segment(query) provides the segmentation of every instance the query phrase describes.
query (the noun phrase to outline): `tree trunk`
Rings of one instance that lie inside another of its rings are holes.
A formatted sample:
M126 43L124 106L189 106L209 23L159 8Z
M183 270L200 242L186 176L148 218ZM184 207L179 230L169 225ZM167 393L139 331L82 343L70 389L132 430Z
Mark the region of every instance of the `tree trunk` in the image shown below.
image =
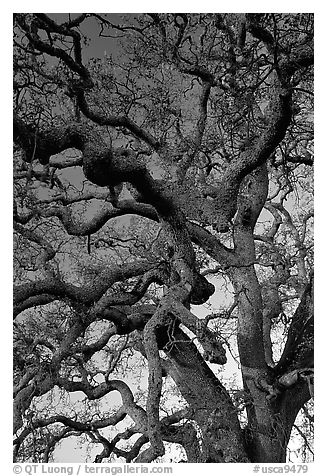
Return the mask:
M168 357L166 369L174 380L191 409L191 417L200 430L201 434L201 446L202 450L198 457L197 462L249 462L244 447L244 442L236 410L228 393L204 361L193 343L182 331L178 329L175 336L176 341L167 353Z

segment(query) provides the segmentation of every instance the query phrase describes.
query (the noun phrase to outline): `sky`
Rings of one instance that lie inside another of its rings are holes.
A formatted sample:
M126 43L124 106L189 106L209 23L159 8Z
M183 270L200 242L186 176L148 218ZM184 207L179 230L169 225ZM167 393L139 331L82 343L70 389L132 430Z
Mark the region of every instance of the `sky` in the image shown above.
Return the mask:
M98 22L93 18L88 18L83 23L81 27L82 33L89 37L91 40L87 47L88 48L83 48L83 60L85 61L91 58L102 58L106 55L108 56L112 55L117 57L119 54L119 42L113 38L109 38L99 37L100 28ZM69 18L69 14L57 13L49 13L48 15L53 19L59 23L67 21ZM107 14L106 18L110 19L114 24L118 24L121 16L121 14ZM76 14L70 14L71 20L78 15Z

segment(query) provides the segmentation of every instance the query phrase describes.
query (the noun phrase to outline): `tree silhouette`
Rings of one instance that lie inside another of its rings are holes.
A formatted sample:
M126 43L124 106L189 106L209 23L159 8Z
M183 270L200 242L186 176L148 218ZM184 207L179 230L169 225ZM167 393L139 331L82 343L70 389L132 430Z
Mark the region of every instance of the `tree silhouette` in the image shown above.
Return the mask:
M49 461L62 441L70 437L83 437L100 449L95 461L153 462L164 455L168 444L179 445L187 462L285 462L289 439L300 409L304 409L308 424L295 426L308 445L311 428L308 403L312 397L313 359L312 191L313 139L313 14L99 14L57 15L25 14L14 15L14 224L15 238L14 338L14 441L16 461ZM239 365L242 384L228 381L228 365L234 358ZM64 399L81 391L86 398L83 408ZM143 391L135 392L135 380Z

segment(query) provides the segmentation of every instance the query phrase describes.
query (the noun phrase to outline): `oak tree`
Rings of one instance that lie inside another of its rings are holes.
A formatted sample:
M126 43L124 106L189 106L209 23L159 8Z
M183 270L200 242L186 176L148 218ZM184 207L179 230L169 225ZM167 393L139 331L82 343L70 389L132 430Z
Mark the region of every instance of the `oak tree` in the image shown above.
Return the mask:
M304 409L311 427L308 403L312 399L313 374L312 171L313 157L313 14L71 14L14 14L14 193L15 271L14 304L14 441L16 461L50 461L57 446L68 437L82 436L100 449L94 461L152 462L163 456L170 444L179 445L187 462L285 462L288 444L298 413ZM233 386L226 378L233 358L239 365L240 381ZM84 409L66 399L81 391L86 401ZM138 373L141 393L134 388ZM306 429L297 427L304 437Z

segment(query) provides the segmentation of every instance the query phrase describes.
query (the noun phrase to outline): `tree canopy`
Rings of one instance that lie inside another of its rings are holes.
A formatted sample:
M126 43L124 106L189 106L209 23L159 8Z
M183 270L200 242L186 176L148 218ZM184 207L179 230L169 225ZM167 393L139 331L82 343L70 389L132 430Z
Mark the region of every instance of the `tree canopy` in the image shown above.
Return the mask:
M96 462L116 461L139 462L159 461L173 446L177 462L284 462L292 432L295 428L304 445L304 461L311 458L313 375L313 14L185 14L14 14L14 351L14 456L16 461L52 461L63 442L72 437L89 444ZM229 376L232 363L238 371L234 380Z

